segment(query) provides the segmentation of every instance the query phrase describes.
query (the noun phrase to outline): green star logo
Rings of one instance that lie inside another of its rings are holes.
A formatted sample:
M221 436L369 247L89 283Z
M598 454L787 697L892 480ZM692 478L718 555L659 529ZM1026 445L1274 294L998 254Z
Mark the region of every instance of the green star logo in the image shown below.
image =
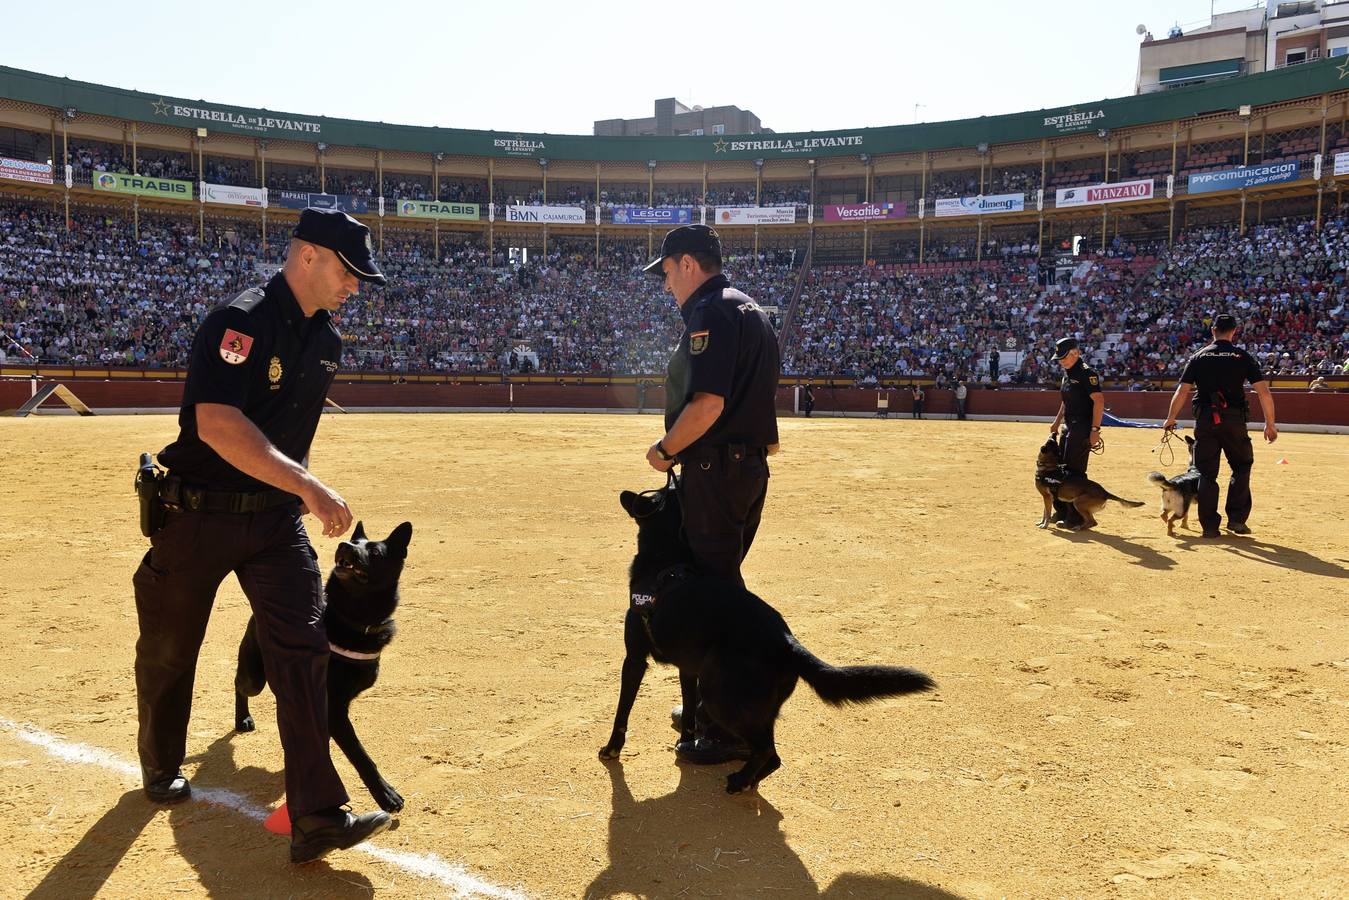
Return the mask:
M151 104L154 108L154 115L168 116L168 109L169 105L161 99Z
M724 139L718 137L718 140L714 143L715 153L721 153L725 152L728 145Z

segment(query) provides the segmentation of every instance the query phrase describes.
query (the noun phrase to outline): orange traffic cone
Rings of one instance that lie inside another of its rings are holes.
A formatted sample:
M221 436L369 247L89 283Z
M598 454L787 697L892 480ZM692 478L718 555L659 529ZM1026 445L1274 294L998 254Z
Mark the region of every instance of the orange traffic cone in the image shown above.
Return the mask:
M291 832L291 823L289 817L287 804L283 802L281 806L268 816L264 823L264 827L269 831L276 834L289 836Z
M1285 458L1280 458L1276 463L1276 465L1288 465L1289 461Z

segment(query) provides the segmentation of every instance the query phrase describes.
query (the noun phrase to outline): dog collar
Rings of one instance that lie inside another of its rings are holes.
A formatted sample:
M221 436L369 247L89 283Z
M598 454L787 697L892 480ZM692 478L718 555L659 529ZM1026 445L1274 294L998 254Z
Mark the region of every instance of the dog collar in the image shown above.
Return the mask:
M364 653L350 650L338 646L330 641L329 646L332 653L351 659L361 661L369 661L379 659L381 653Z

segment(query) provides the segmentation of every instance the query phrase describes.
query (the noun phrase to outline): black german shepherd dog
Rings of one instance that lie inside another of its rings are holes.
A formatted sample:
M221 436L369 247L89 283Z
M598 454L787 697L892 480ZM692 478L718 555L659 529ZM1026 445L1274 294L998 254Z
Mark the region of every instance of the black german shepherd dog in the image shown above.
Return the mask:
M684 707L682 741L693 738L694 709L700 698L708 718L748 743L751 755L742 769L728 776L726 790L732 794L749 790L782 765L774 744L774 727L779 711L802 677L826 703L837 706L927 690L936 686L928 676L913 669L880 665L835 667L816 658L795 639L781 615L759 597L731 581L695 572L692 553L681 532L681 508L673 481L663 489L642 494L624 491L619 498L623 508L638 522L638 550L630 569L630 603L625 622L625 657L622 667L620 695L611 738L598 755L607 761L618 758L625 741L629 715L647 667L647 657L678 667Z
M404 521L385 541L370 541L359 522L350 540L338 544L336 563L325 585L326 605L324 621L331 648L327 680L329 732L382 809L391 813L401 811L405 802L399 793L384 779L356 735L349 713L350 703L378 680L380 653L397 633L392 616L399 602L398 586L412 532L412 524ZM240 645L236 678L236 731L255 731L255 724L248 707L248 698L259 694L267 683L254 620L250 618Z

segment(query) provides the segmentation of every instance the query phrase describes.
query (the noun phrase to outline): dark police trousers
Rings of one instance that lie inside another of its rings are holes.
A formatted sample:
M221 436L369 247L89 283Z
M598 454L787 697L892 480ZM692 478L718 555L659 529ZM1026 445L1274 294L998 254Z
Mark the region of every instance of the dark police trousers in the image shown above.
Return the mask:
M757 533L766 496L769 472L764 448L730 445L687 450L678 455L683 468L679 487L684 529L700 571L721 576L744 586L739 568Z
M1060 463L1070 473L1086 476L1090 457L1090 448L1091 426L1089 421L1074 421L1066 422L1066 433L1060 439ZM1054 504L1056 519L1061 519L1071 526L1082 524L1084 520L1073 506L1056 500Z
M1221 521L1218 511L1218 475L1220 456L1224 454L1232 471L1229 483L1225 508L1229 524L1246 522L1252 506L1252 498L1249 483L1253 459L1253 449L1244 411L1237 409L1218 411L1220 422L1214 423L1214 411L1206 410L1196 413L1194 459L1200 474L1198 499L1198 515L1201 526L1206 530L1217 530Z
M323 621L324 595L317 558L301 523L298 504L290 504L255 513L170 512L133 578L140 629L135 665L139 722L138 750L145 783L176 774L183 761L197 659L218 586L230 572L235 572L254 612L267 680L276 697L278 728L284 752L286 798L292 818L348 802L348 796L330 759L326 688L329 649Z

